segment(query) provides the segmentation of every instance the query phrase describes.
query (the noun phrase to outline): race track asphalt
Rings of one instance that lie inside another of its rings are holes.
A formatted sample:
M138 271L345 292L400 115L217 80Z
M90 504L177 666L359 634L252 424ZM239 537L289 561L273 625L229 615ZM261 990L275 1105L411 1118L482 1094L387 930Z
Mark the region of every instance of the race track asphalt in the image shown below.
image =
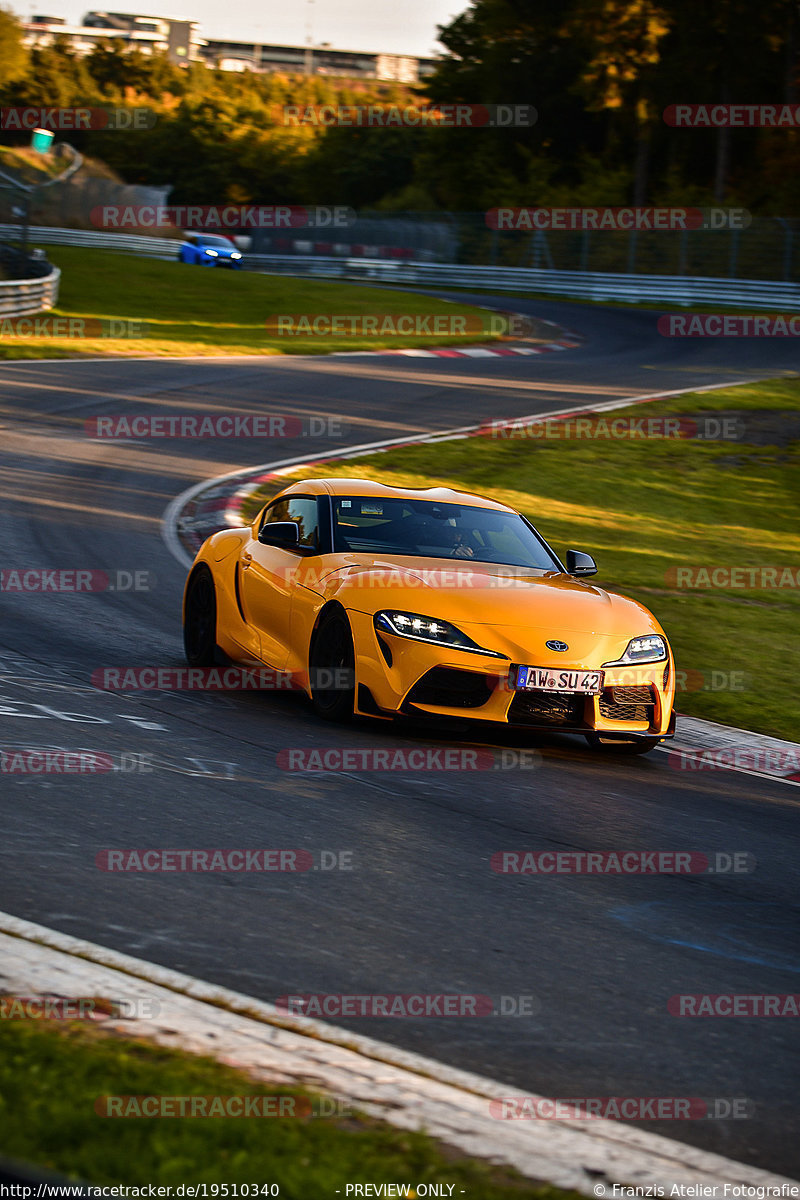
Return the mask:
M475 993L526 1006L533 1015L483 1018L337 1019L335 1023L544 1095L745 1098L748 1118L649 1122L643 1127L788 1175L800 1169L797 1137L798 1022L787 1018L688 1019L669 1014L668 997L680 993L790 993L798 989L798 811L796 790L768 780L725 772L676 772L663 752L632 760L597 758L579 738L502 734L498 746L542 751L538 770L289 773L276 764L280 748L473 746L463 735L439 736L368 723L338 729L322 725L300 697L265 693L112 693L91 688L91 671L108 666L181 665L180 598L185 573L161 540L160 518L173 497L194 482L242 466L341 448L341 440L99 442L85 437L84 421L94 416L232 411L341 417L347 445L648 393L798 372L800 352L793 341L661 339L655 313L515 299L512 306L558 322L586 336L581 348L534 357L473 359L372 358L23 362L0 363L1 566L150 572L152 588L76 595L4 592L0 598L0 742L5 746L45 746L151 756L154 769L85 777L5 775L0 782L3 839L0 909L270 1001L288 993ZM518 849L747 851L757 869L737 875L511 877L490 870L493 852ZM293 847L351 851L353 869L289 874L109 874L94 864L102 848Z

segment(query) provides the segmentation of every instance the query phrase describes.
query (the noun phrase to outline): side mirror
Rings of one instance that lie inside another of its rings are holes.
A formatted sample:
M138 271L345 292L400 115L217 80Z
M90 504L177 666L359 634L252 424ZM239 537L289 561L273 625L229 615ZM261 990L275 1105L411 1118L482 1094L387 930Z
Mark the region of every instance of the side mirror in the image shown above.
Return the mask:
M591 555L583 552L571 549L566 551L566 558L567 572L576 577L582 577L596 574L598 569L594 559Z
M263 524L259 531L257 541L262 544L274 546L286 549L297 549L300 537L298 522L286 521Z

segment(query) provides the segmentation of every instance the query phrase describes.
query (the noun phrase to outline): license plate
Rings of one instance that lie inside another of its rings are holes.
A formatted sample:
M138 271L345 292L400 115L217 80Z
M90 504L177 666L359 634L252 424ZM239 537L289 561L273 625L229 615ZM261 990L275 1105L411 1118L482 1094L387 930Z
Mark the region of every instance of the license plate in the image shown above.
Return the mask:
M537 690L561 693L576 693L596 695L603 691L604 671L585 671L557 670L518 665L515 686L517 690Z

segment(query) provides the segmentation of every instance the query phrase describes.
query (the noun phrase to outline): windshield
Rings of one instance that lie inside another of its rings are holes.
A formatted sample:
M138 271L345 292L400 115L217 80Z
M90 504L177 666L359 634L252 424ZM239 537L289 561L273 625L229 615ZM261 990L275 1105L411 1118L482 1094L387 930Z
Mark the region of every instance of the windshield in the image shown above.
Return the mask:
M518 514L468 506L411 499L351 497L333 497L335 551L443 558L454 558L548 570L559 570L558 564Z
M215 247L222 247L230 250L234 248L231 242L225 238L219 236L202 234L198 236L197 240L199 244Z

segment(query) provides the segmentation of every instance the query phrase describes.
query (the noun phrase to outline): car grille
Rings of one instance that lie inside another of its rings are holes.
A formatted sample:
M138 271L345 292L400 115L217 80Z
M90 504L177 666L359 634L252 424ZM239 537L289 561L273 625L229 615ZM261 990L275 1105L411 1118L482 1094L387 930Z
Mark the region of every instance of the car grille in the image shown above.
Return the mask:
M653 689L649 684L640 686L622 686L605 688L599 700L599 713L604 719L632 722L652 721L654 713L654 700Z
M491 696L493 689L485 675L446 667L434 667L414 685L406 699L406 704L413 704L454 708L477 708L486 704Z
M583 725L585 699L582 695L556 694L533 691L517 691L509 709L507 718L510 724L563 725Z

